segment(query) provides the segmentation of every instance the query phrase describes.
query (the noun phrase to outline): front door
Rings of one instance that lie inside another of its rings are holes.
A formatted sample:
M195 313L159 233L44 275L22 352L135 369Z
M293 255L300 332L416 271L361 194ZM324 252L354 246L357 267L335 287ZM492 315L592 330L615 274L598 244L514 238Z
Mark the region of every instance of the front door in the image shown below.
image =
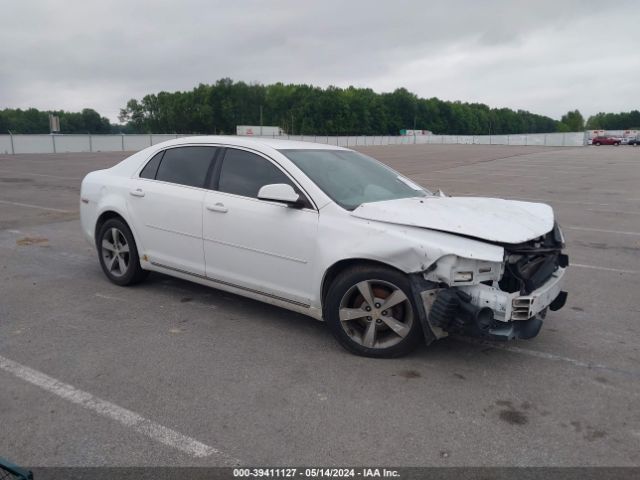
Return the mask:
M245 289L308 305L311 294L312 260L315 253L316 234L318 225L318 213L309 203L308 208L293 208L280 203L257 199L258 190L264 185L278 183L287 183L297 188L290 178L267 158L245 150L228 148L225 152L214 189L205 194L203 217L203 233L206 268L206 275L212 279Z

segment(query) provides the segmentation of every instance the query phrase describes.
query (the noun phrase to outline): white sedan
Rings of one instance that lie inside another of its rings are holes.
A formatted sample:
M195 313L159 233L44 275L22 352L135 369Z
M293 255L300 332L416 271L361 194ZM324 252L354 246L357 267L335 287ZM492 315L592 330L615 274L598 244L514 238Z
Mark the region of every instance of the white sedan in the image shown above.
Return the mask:
M109 169L92 172L83 179L81 191L81 222L84 235L97 249L100 264L107 278L121 287L139 282L152 270L287 308L326 322L339 343L353 353L377 358L404 355L423 342L428 343L452 333L495 339L531 338L537 335L547 311L562 308L568 295L562 289L568 258L562 252L564 241L551 208L544 204L486 198L437 196L372 158L346 148L302 142L208 136L176 139L144 149Z

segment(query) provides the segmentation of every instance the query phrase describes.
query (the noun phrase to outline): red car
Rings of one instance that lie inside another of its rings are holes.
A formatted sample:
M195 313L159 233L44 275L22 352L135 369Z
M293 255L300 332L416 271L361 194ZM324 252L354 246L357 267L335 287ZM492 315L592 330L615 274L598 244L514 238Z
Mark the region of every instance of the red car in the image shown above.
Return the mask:
M592 139L592 145L600 146L601 145L613 145L617 146L620 145L621 141L620 139L615 137L597 136Z

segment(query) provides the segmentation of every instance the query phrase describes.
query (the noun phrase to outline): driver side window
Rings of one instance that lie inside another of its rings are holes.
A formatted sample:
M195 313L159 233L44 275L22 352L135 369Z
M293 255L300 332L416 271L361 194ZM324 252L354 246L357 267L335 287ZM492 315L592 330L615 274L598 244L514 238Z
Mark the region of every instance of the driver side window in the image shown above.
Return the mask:
M297 189L285 174L267 160L260 156L247 151L228 148L223 160L220 172L217 191L234 194L252 198L257 198L260 188L265 185L279 183L291 185L295 189Z

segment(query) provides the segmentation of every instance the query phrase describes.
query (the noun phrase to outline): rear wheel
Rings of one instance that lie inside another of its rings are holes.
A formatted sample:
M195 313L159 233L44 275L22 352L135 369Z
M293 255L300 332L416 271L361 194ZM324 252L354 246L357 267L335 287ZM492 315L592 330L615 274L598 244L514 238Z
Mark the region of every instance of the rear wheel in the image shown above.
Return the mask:
M97 245L101 267L109 280L118 285L123 286L131 285L142 281L148 275L148 271L141 268L136 244L130 229L125 222L117 218L113 218L106 221L99 230Z
M595 142L596 147L597 146L600 146L602 144L599 142Z
M342 346L351 352L363 356L385 358L402 356L414 350L422 340L422 332L419 318L411 292L411 288L407 276L390 268L371 266L361 266L348 269L338 276L328 291L324 312L325 319L334 336Z

